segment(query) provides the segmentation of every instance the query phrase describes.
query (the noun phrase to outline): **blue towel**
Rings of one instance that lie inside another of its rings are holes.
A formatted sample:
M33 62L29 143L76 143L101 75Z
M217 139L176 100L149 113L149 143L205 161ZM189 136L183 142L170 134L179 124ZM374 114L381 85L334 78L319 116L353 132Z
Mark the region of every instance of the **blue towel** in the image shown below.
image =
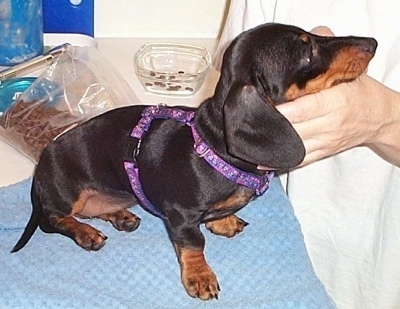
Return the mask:
M221 288L219 300L203 301L189 297L180 282L180 270L174 251L161 220L136 207L131 210L142 218L140 228L132 233L118 232L108 223L94 219L88 222L108 236L107 244L98 252L86 252L68 238L57 234L46 234L38 230L24 249L14 254L9 253L20 236L30 216L31 208L29 194L31 179L0 189L0 308L98 308L169 308L173 309L188 308L252 308L296 308L313 309L336 308L314 272L307 253L300 227L278 178L274 178L269 189L263 196L256 199L239 212L239 216L250 223L242 233L231 239L213 235L202 227L206 238L206 259L217 275Z

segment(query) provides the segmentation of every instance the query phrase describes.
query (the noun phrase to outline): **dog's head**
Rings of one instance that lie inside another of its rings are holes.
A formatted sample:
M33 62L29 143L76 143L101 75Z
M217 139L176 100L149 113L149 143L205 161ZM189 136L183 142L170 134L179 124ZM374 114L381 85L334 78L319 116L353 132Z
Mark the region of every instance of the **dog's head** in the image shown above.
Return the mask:
M365 71L376 50L377 44L373 38L351 37L323 37L314 35L294 26L278 24L265 24L242 33L230 45L225 52L222 65L221 76L216 89L215 95L224 102L224 118L228 152L233 156L251 163L279 169L293 167L301 163L305 154L303 143L289 122L274 108L278 104L293 100L303 95L313 93L340 83L353 80Z

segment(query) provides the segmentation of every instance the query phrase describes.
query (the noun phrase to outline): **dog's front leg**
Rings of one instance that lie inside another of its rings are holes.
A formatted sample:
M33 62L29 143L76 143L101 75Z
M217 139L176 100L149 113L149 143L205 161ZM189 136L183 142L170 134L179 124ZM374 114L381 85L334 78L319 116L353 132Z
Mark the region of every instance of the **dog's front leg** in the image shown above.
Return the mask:
M203 251L201 250L185 248L181 248L175 244L181 269L181 280L188 294L193 297L198 297L203 300L207 300L215 298L218 299L218 295L220 288L216 276L205 260Z
M229 238L234 236L243 231L244 227L248 225L249 224L235 215L231 215L220 219L215 220L207 222L206 221L205 227L209 230L214 234L224 236Z
M215 298L218 299L218 294L220 289L216 276L209 265L207 263L205 259L203 249L204 251L205 240L198 226L194 227L186 227L179 230L184 231L185 235L181 234L179 238L171 237L176 251L181 270L181 280L188 294L192 297L198 297L203 300L207 300Z

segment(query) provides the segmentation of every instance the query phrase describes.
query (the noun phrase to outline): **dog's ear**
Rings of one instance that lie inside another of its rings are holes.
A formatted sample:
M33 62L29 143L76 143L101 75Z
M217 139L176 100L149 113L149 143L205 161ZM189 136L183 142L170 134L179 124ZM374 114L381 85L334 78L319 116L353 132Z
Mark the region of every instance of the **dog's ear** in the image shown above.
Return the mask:
M250 85L236 85L231 88L224 105L224 111L225 131L228 150L228 154L254 164L278 169L294 167L299 164L303 160L305 153L304 145L297 133L287 119L258 94L254 86Z

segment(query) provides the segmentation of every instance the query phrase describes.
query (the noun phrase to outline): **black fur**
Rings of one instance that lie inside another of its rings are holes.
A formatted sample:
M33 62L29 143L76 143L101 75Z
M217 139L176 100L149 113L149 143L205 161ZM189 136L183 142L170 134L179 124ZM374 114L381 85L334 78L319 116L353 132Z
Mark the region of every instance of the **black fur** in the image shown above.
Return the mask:
M237 37L228 48L224 56L220 80L212 97L204 101L196 111L195 124L200 135L224 160L241 169L257 174L266 173L257 169L259 165L280 169L295 167L304 159L305 151L301 140L289 122L275 109L275 105L304 94L317 91L343 81L354 79L364 71L376 48L375 40L368 38L329 38L314 36L296 27L277 24L266 24L245 32ZM82 236L60 223L63 218L73 216L99 216L103 211L90 200L81 213L74 213L75 205L82 191L98 192L99 205L109 205L113 203L120 209L132 206L137 202L132 192L123 164L129 144L138 142L128 135L139 119L144 106L130 106L113 110L92 119L62 135L44 150L35 171L32 188L33 214L23 235L12 251L18 251L26 244L38 226L45 232L61 233L72 238L87 250L98 250L104 243L105 237L99 232L99 238L87 246L79 242ZM213 290L212 274L206 279L186 280L183 251L187 249L201 252L204 247L204 238L199 228L200 223L213 222L231 215L244 206L254 195L254 191L240 186L224 178L193 151L193 139L189 128L172 120L154 120L142 143L138 161L142 186L149 200L166 215L165 225L174 244L183 270L182 280L190 295L206 299L217 297L218 292ZM351 75L345 67L339 76L330 75L331 66L349 56L349 49L354 51L354 59L349 59L348 67L359 68ZM328 80L319 87L310 87L310 81L324 78ZM191 284L197 280L200 287L192 293Z

